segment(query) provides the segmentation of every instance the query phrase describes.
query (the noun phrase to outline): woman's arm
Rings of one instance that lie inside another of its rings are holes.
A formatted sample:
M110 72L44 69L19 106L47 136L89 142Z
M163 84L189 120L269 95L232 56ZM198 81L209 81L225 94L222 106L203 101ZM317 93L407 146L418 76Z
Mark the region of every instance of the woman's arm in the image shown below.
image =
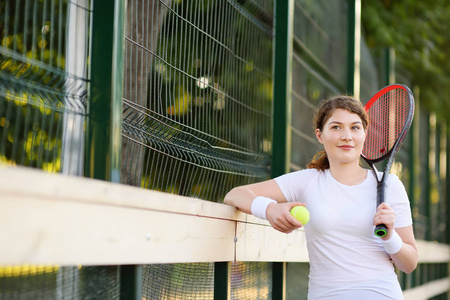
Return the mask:
M412 225L402 228L396 228L395 230L403 241L403 245L400 250L396 253L390 255L396 267L402 271L409 274L416 269L418 262L418 253L414 235L413 233L413 229Z
M233 188L230 192L228 192L224 199L224 203L237 207L241 211L251 215L251 205L253 200L258 196L262 196L270 198L280 203L288 202L284 196L275 180L271 179L271 180L253 184L241 186Z
M241 211L248 214L251 214L251 207L254 199L259 196L267 197L276 201L278 203L273 203L268 206L266 210L266 215L267 219L273 228L284 233L290 233L295 229L299 228L303 225L295 219L289 212L294 206L303 205L302 203L296 202L289 202L288 204L286 199L275 180L271 179L271 180L253 184L241 186L234 188L225 196L224 201L225 203L236 207Z

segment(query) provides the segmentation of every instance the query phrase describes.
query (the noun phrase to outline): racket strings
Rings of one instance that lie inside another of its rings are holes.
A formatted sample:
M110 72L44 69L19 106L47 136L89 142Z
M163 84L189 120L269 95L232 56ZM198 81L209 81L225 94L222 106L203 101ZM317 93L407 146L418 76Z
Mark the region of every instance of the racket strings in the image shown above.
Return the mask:
M380 96L367 110L369 121L368 131L363 151L363 155L370 160L377 160L389 153L399 138L404 138L401 136L406 125L410 112L410 97L408 91L400 87L388 91Z

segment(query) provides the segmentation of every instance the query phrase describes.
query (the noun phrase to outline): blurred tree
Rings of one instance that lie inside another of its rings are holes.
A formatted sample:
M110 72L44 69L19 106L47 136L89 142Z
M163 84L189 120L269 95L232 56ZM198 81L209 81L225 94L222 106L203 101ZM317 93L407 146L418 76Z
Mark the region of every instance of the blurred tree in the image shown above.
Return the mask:
M450 65L447 61L447 54L450 49L450 17L450 3L446 0L426 1L404 0L386 0L382 1L376 0L362 0L362 24L367 44L372 48L391 47L395 49L397 66L406 71L411 84L420 88L420 97L427 110L436 112L439 118L444 119L450 118Z

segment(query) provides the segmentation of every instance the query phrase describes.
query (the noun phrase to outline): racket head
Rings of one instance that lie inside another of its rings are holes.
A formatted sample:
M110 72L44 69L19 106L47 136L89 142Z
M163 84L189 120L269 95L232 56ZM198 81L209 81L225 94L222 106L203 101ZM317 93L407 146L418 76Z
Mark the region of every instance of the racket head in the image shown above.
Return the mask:
M367 129L367 133L361 156L367 161L375 163L385 159L394 151L398 151L412 123L414 112L414 98L412 92L407 86L400 84L393 84L385 87L378 91L365 105L365 109L369 119L369 124Z

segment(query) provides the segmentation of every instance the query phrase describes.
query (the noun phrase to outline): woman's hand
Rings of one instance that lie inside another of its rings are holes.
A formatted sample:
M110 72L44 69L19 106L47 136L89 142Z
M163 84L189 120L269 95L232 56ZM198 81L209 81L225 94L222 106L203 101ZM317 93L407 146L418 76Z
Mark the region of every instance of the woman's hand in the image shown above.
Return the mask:
M373 219L373 225L385 224L387 228L387 232L386 236L382 237L383 240L387 240L390 239L394 229L395 216L395 212L394 211L389 205L384 202L378 206L378 207L375 215Z
M298 202L291 202L287 203L273 203L268 206L266 211L266 215L267 219L270 223L274 229L284 233L290 233L294 230L302 227L302 224L293 217L290 213L290 211L293 207L301 205L302 206L306 206L302 203Z
M383 241L389 241L395 230L402 240L402 247L398 252L390 255L396 267L407 274L411 273L417 266L418 260L418 253L416 244L412 225L406 227L394 229L395 213L393 209L386 203L379 204L379 206L373 220L375 226L382 223L386 225L388 231L387 235L381 238Z

